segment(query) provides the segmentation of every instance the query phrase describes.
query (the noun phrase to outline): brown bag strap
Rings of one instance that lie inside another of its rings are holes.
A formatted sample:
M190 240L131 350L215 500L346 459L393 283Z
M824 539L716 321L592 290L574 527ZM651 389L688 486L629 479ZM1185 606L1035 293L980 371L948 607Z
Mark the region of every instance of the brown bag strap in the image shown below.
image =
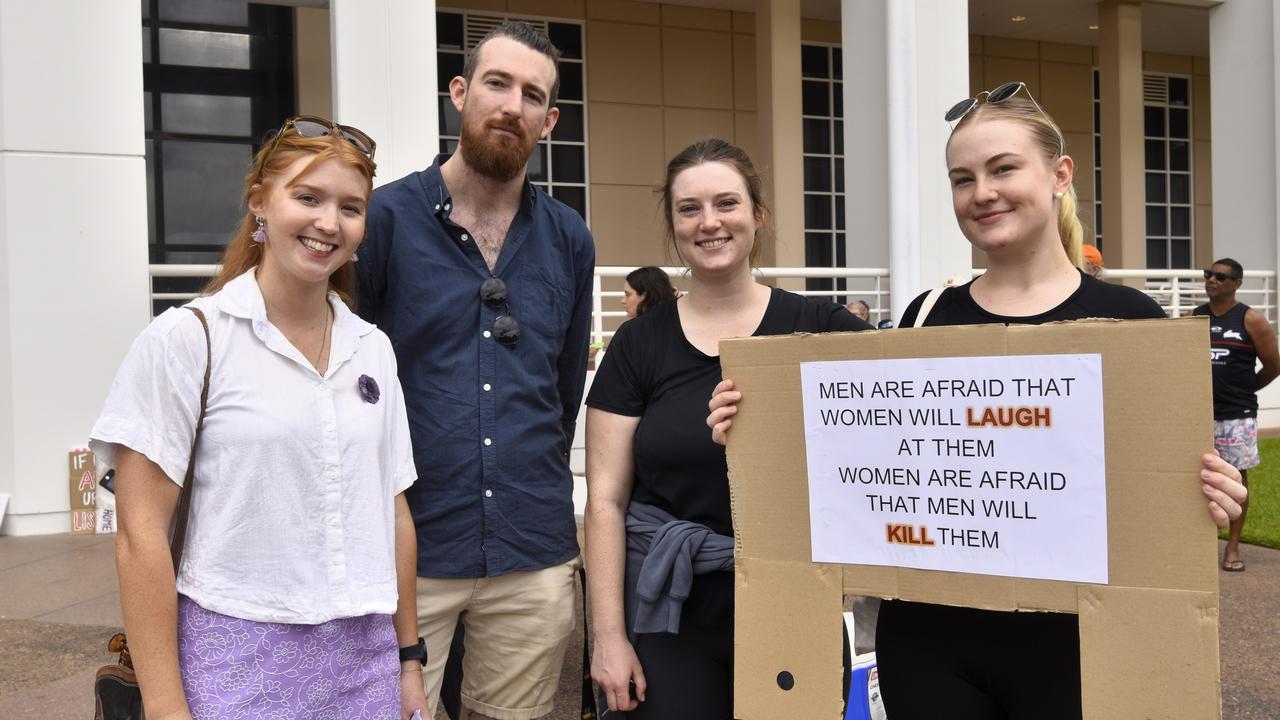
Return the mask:
M170 544L175 578L178 574L183 552L190 509L197 449L206 413L211 371L211 337L206 317L200 309L190 306L186 306L200 321L205 335L207 360L200 400L200 410L190 452L188 466L175 513Z

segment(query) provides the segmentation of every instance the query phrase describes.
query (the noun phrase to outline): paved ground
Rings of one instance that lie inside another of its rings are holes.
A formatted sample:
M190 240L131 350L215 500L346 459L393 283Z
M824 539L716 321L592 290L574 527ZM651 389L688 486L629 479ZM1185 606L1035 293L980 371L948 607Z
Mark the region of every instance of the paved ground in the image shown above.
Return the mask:
M121 623L110 537L41 536L37 537L0 537L0 720L60 718L89 720L93 714L91 686L94 669L111 659L104 645ZM1245 573L1221 573L1221 654L1224 720L1280 720L1280 551L1245 546L1243 558L1249 566ZM581 645L574 645L568 654L553 720L576 720L580 696Z

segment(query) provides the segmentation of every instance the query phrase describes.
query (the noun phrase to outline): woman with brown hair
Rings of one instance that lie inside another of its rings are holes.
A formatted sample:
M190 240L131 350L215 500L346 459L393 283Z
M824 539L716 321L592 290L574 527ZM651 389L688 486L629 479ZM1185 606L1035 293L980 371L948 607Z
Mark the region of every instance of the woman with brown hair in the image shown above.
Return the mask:
M627 313L627 320L645 313L661 304L676 301L678 294L665 271L652 265L638 268L627 275L624 281L624 293L622 303Z
M372 189L374 142L359 130L320 118L300 117L288 120L258 154L245 182L246 213L224 256L223 266L199 299L156 318L131 346L90 437L99 459L117 468L119 527L117 558L122 610L148 718L333 717L406 718L423 706L415 605L416 534L402 493L415 480L404 405L389 340L351 311L355 276L349 264L364 234L365 210ZM194 464L188 526L180 568L174 575L167 536L189 465ZM201 417L201 392L207 376L207 409Z
M805 298L758 282L751 270L768 223L759 177L745 151L715 138L690 145L668 163L661 204L669 241L690 272L691 292L624 323L614 337L587 399L587 460L586 559L589 572L594 636L592 675L608 699L609 708L633 718L732 720L733 595L732 532L725 453L705 432L706 402L721 375L718 346L722 338L870 328L834 302Z

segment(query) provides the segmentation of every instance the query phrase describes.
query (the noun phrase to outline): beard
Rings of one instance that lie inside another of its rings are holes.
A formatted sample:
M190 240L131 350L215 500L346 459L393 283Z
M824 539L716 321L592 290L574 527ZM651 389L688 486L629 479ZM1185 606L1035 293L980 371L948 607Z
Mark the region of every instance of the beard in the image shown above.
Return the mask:
M465 106L459 148L467 165L480 175L501 182L511 181L525 168L537 142L517 121L506 122L499 120L488 121L474 117L468 118ZM512 132L515 137L491 132L491 128L498 128Z

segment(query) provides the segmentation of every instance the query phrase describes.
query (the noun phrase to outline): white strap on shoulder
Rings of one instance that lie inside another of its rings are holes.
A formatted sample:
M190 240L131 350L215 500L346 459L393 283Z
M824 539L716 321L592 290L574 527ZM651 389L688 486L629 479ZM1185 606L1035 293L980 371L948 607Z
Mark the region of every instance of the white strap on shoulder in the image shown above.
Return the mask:
M923 327L924 323L939 297L945 291L946 286L932 289L926 296L923 301L912 327Z

